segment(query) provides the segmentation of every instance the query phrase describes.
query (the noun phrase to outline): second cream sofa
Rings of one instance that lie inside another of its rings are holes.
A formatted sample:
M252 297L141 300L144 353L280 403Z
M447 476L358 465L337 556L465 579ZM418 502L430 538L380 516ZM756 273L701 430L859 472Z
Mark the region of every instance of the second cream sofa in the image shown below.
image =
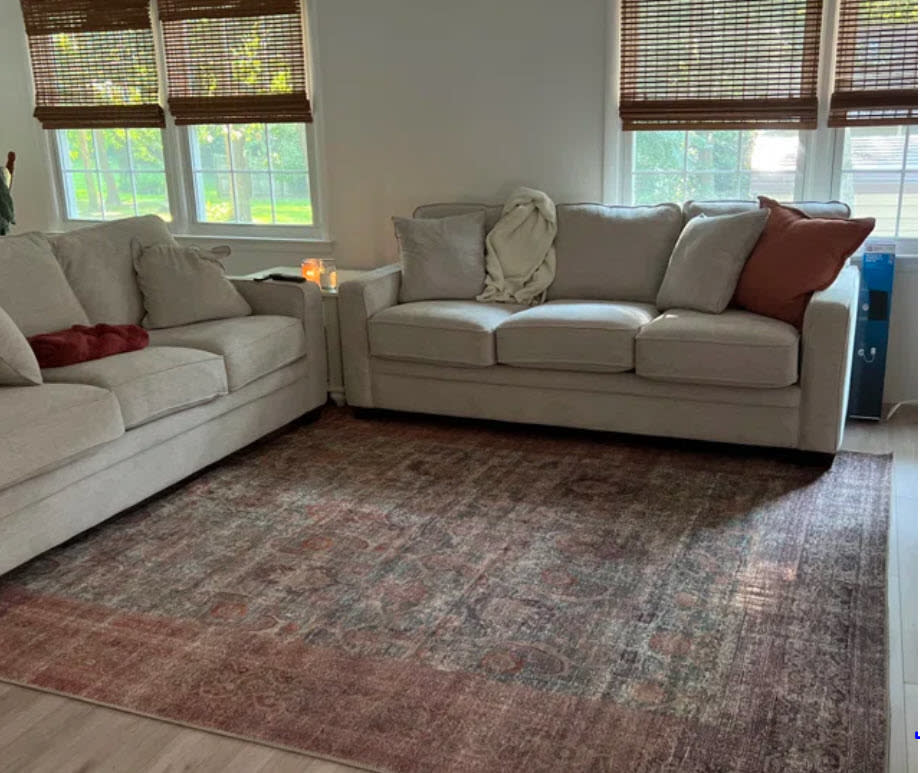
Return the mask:
M320 290L314 285L233 280L252 310L251 316L208 321L151 331L148 348L73 365L42 370L43 384L32 386L0 386L0 575L326 403L326 363ZM153 215L107 223L48 238L40 234L0 237L0 304L27 336L80 324L138 324L145 313L132 262L132 242L137 239L144 246L173 241L165 223Z
M721 314L656 309L655 300L673 247L686 220L698 214L719 215L756 207L756 202L726 201L631 207L577 204L557 206L557 272L545 304L530 308L462 299L399 304L400 265L385 266L341 285L339 304L347 403L356 406L791 448L833 454L840 446L846 409L858 297L858 270L848 266L828 289L814 294L808 306L802 331L784 322L732 307ZM475 204L441 204L419 207L415 217L441 217L485 209L487 230L499 219L500 207ZM796 204L810 215L847 218L850 208L838 202Z

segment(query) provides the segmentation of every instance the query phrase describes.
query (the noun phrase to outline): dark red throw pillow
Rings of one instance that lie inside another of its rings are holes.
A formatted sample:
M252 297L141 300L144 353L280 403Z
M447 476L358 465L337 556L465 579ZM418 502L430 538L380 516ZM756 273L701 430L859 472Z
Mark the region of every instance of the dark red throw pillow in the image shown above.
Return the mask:
M834 219L812 218L797 209L782 205L772 199L760 196L761 207L771 209L770 215L763 232L744 268L737 284L734 300L737 305L752 312L783 320L801 329L806 308L813 292L830 287L848 258L870 234L876 224L874 218L852 219Z
M52 368L66 366L145 348L149 342L148 332L138 325L116 325L98 324L94 326L77 325L65 330L32 336L28 340L41 368Z

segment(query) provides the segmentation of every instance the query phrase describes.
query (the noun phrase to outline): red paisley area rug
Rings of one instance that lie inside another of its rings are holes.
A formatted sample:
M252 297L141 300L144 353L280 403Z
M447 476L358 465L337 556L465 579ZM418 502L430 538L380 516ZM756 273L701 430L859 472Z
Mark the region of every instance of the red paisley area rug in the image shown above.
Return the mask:
M842 452L828 470L771 452L625 439L617 436L394 416L362 421L331 407L321 419L267 440L0 578L0 678L385 771L637 773L644 771L719 772L882 771L886 747L886 558L890 459Z

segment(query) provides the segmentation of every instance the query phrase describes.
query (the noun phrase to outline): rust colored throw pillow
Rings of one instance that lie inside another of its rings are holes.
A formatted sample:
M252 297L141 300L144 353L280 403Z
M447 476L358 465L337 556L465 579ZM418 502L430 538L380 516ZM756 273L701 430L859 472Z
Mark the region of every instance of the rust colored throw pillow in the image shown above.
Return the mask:
M798 210L761 196L759 205L772 211L762 234L744 268L737 284L734 300L738 306L753 312L785 321L801 329L806 307L813 293L826 288L833 283L849 257L869 235L875 226L875 218L851 219L834 219L812 218Z
M146 330L136 325L116 325L98 324L94 326L75 325L69 329L32 336L28 340L41 368L56 368L102 358L121 353L144 349L149 344L149 336Z

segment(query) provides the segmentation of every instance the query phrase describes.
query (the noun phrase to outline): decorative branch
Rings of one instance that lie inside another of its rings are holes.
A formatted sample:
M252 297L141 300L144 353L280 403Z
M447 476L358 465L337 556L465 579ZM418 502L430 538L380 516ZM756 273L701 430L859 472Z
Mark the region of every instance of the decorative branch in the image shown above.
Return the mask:
M12 189L14 173L15 173L16 153L10 150L7 155L6 168L9 174L9 188Z

